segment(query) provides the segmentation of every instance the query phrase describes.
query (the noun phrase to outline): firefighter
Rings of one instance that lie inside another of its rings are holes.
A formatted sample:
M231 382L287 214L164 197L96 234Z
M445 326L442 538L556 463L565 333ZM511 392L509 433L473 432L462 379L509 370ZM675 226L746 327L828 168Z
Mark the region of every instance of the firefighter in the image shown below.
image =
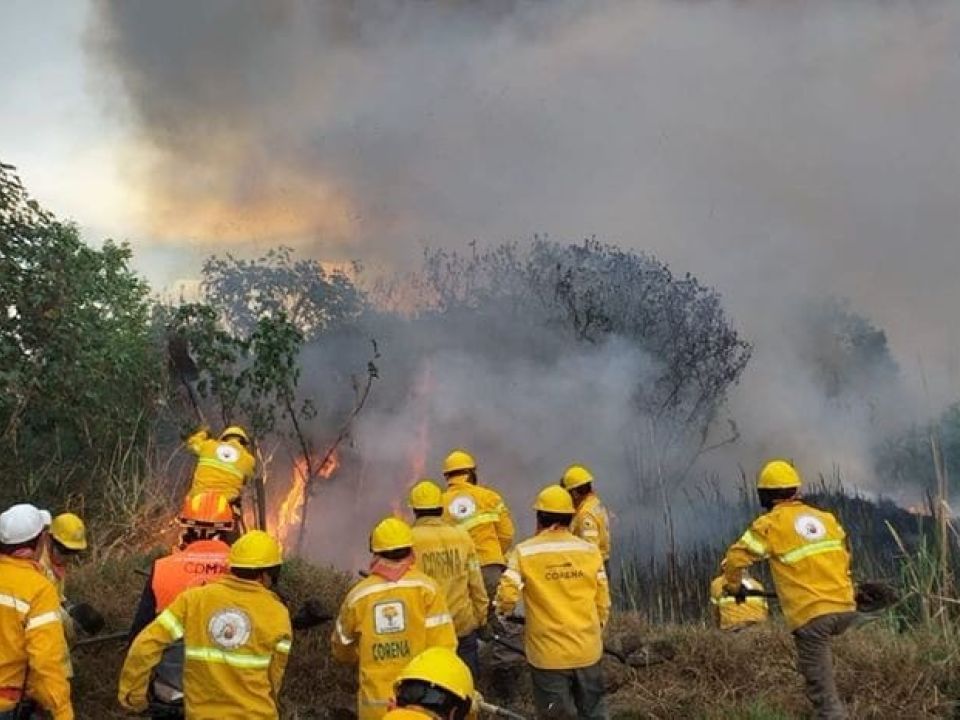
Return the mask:
M400 671L414 657L428 647L443 646L455 651L457 644L455 629L441 589L434 580L414 567L413 536L410 527L400 519L390 517L377 524L370 536L370 549L373 554L369 575L350 590L342 604L331 638L332 656L339 662L359 665L358 720L378 720L387 712L394 682Z
M462 450L454 450L445 459L442 471L448 484L443 496L446 519L468 531L476 546L486 590L489 597L493 597L501 575L505 567L505 554L512 546L514 535L514 527L510 512L500 495L493 489L478 485L476 462L470 454Z
M479 671L479 636L487 634L485 628L488 614L489 600L484 585L475 546L468 532L461 528L447 524L443 519L443 502L441 489L431 480L423 480L410 490L409 503L416 519L412 528L413 544L417 568L433 578L441 588L453 620L458 640L457 653L475 675Z
M608 715L604 698L604 682L600 664L603 648L602 632L609 616L610 602L607 578L601 554L596 545L576 537L570 530L576 511L570 494L560 485L552 485L542 490L533 506L537 520L537 535L517 545L509 557L509 564L500 582L495 600L498 615L510 614L522 596L526 610L524 648L532 679L534 702L539 718L557 717L559 713L586 719L606 719Z
M229 550L230 571L215 582L185 590L137 636L129 650L121 672L118 694L119 703L128 711L141 712L148 708L148 679L166 647L182 638L185 648L183 683L185 716L192 718L248 718L252 720L275 720L279 718L278 699L292 641L291 621L288 610L271 590L277 583L282 565L282 555L279 543L264 531L254 530L243 535Z
M737 602L737 598L728 594L725 589L725 581L722 573L711 582L710 591L710 601L714 611L713 616L718 628L723 631L738 632L751 626L767 621L769 613L767 598L757 595L747 595L742 602ZM763 593L765 589L762 583L748 575L745 570L741 582L747 592Z
M77 626L91 634L98 632L104 624L102 616L87 603L76 605L67 599L65 592L66 577L68 565L87 549L86 527L81 518L72 513L62 513L52 519L40 545L39 563L48 578L54 585L57 590L60 601L61 622L69 648L77 640ZM69 651L65 658L67 677L73 678L73 669Z
M41 550L40 563L48 577L58 590L63 599L68 564L88 548L85 525L81 518L72 513L63 513L52 519Z
M4 720L30 716L32 709L38 707L48 712L54 720L73 720L74 714L70 697L70 684L66 672L67 646L60 614L60 600L57 590L36 561L45 527L51 522L49 514L29 504L18 504L0 514L0 637L4 638L0 646L0 719Z
M198 459L191 487L188 494L193 495L208 491L224 494L231 503L238 503L241 492L246 482L253 477L256 466L256 460L250 449L250 440L245 430L238 426L230 426L223 431L218 439L211 437L207 428L202 428L187 438L186 444L189 449Z
M830 641L852 625L856 617L853 585L850 574L850 556L844 531L832 514L807 505L798 496L801 480L797 470L787 461L775 460L766 464L759 473L757 487L761 506L766 510L728 550L723 564L726 591L742 601L745 597L742 583L743 571L759 560L768 559L777 594L787 625L793 634L798 655L798 667L805 680L807 695L815 709L817 718L827 720L846 718L847 714L837 692L833 672Z
M594 477L588 468L580 464L569 465L562 475L561 485L570 493L577 511L570 529L573 534L597 546L603 558L606 570L609 576L609 563L611 546L608 513L593 487Z
M86 529L82 519L72 513L63 513L52 519L41 546L39 562L45 573L56 588L61 601L61 618L68 643L72 643L76 634L75 624L70 614L71 603L67 599L65 593L66 578L68 565L78 557L80 553L87 549Z
M396 709L391 710L385 717L389 720L464 720L470 716L474 698L474 682L469 668L456 654L443 647L432 647L417 655L400 673L394 685Z
M224 538L235 526L233 512L225 496L211 491L185 498L178 520L183 530L178 548L170 555L158 559L154 562L140 598L130 632L131 641L185 589L210 582L227 572L230 546Z

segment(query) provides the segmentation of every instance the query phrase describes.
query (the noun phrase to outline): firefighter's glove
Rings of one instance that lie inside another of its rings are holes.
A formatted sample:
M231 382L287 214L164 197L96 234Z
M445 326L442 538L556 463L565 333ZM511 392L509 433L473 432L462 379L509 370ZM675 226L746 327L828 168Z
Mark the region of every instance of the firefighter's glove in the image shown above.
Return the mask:
M210 427L204 424L198 427L192 425L182 424L180 426L180 434L181 440L185 441L196 434L201 432L206 433L209 437L210 431Z
M93 607L86 603L71 604L68 609L68 613L75 623L85 634L93 636L98 634L105 627L105 621L103 616Z
M747 593L748 591L745 585L741 584L737 589L733 596L735 599L736 604L740 605L746 602L747 598Z

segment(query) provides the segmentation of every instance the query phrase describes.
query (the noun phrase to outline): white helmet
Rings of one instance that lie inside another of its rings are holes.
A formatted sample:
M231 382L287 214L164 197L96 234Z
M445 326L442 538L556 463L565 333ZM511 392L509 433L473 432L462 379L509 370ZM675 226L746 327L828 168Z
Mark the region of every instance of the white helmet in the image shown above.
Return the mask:
M0 515L0 543L7 545L16 545L30 541L39 536L51 522L51 514L45 510L41 510L30 504L18 504L12 506Z

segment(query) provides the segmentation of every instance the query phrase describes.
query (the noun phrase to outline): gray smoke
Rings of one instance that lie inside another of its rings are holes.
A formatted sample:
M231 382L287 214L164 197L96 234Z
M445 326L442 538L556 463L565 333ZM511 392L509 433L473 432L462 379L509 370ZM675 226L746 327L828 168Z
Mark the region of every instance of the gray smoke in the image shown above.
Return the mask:
M960 5L949 0L898 3L864 0L781 3L651 1L449 3L406 0L313 3L168 0L162 3L96 2L90 42L112 85L111 105L128 115L142 142L139 164L153 239L205 252L223 242L249 247L288 240L333 261L356 257L383 268L410 267L421 243L459 248L475 238L490 242L542 232L571 239L591 234L654 254L721 290L737 323L755 346L755 357L730 405L743 441L714 455L703 470L729 476L741 462L750 473L767 454L794 456L811 476L837 465L859 485L871 487L868 449L881 431L878 416L907 423L955 396L960 212L960 84ZM588 422L583 448L571 439L584 405L569 380L594 362L612 377L638 359L618 348L605 357L568 359L545 377L524 367L522 356L471 367L449 347L431 362L440 384L472 383L504 424L476 426L475 407L432 398L426 403L442 432L431 439L431 465L468 431L498 479L530 476L541 482L574 454L601 464L617 451L605 434L622 421L614 393ZM803 361L802 300L840 295L888 331L904 387L873 387L868 403L839 403L825 396ZM386 417L370 417L359 431L405 448L409 415L399 412L399 426ZM512 382L538 392L497 394ZM920 391L921 359L930 390ZM544 438L547 419L560 427Z

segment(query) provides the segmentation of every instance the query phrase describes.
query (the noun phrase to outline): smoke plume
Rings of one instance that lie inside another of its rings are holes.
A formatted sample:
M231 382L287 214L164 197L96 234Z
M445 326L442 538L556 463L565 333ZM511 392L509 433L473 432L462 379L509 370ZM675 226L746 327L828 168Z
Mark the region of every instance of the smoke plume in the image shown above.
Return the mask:
M952 399L955 390L960 214L960 84L960 5L948 0L892 3L875 0L751 3L732 0L619 2L427 2L408 0L322 3L170 0L162 3L96 2L90 43L109 80L111 106L127 114L140 142L137 158L149 239L183 249L293 242L330 260L353 258L392 268L411 266L422 243L450 247L544 233L571 239L590 235L648 251L718 288L756 354L730 406L744 440L705 469L729 475L741 462L750 472L766 454L794 456L811 475L838 465L864 487L872 485L867 451L878 435L878 415L906 422ZM448 446L471 442L488 457L492 476L509 483L521 475L543 483L573 455L601 465L618 453L614 439L624 419L614 391L618 372L638 373L633 352L613 345L609 355L558 357L548 376L524 363L523 356L467 361L453 346L440 350L429 366L443 392L425 402L441 433L431 438L430 467ZM906 389L879 382L866 403L842 405L826 397L804 362L802 300L840 295L886 330ZM371 418L360 431L400 453L413 442L407 414ZM610 380L595 412L574 381L584 373ZM919 359L923 360L930 391L920 392Z

